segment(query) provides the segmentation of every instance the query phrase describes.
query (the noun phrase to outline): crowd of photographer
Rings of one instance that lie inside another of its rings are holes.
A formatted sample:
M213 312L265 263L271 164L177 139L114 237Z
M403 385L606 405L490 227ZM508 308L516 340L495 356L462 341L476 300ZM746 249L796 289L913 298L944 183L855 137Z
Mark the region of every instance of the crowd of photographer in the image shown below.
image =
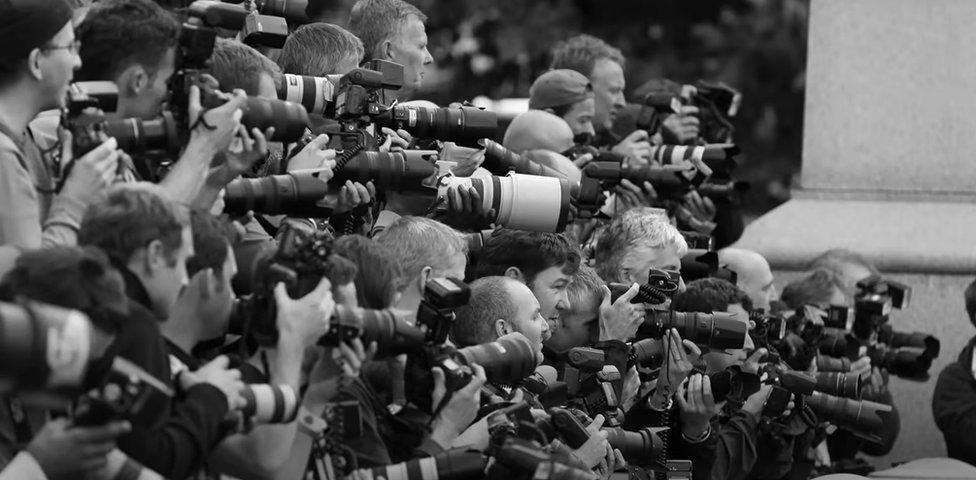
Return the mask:
M803 479L831 471L864 472L871 468L855 455L890 452L900 428L887 377L923 378L939 352L938 339L892 329L890 311L908 307L912 292L848 252L828 252L777 298L769 265L755 252L726 247L741 235L731 118L740 100L736 90L721 84L678 85L667 80L635 102L623 97L625 60L617 49L592 36L575 36L553 47L552 69L533 82L529 108L501 132L494 113L459 104L443 108L410 97L430 63L422 12L401 0L359 0L347 12L287 1L230 3L198 0L169 9L149 0L103 0L81 7L62 0L0 0L0 274L0 380L0 478L183 479L187 478L312 479L608 478L614 474L673 479Z

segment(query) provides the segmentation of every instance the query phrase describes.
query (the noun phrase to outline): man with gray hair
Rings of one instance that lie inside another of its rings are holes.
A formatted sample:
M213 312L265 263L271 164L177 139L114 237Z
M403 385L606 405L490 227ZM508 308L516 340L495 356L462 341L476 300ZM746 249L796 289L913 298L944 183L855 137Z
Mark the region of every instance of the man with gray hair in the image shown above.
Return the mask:
M363 41L367 60L378 59L391 61L404 66L404 91L415 91L421 87L427 66L433 63L433 59L427 47L428 40L425 28L426 15L414 6L402 0L358 0L352 8L349 29Z
M326 23L311 23L299 27L287 38L278 58L278 64L284 73L322 77L329 75L343 75L358 67L364 56L363 41L344 28Z
M464 278L467 259L467 245L462 235L455 230L437 221L423 217L405 216L395 221L376 237L377 242L386 247L400 260L404 276L405 287L395 307L413 312L417 310L422 299L427 281L433 278L446 277Z
M680 271L681 259L688 251L687 242L675 226L671 224L665 212L659 208L639 207L627 211L612 220L595 247L596 270L604 280L611 282L635 283L646 284L650 269L672 271ZM683 291L684 285L683 280L679 285Z

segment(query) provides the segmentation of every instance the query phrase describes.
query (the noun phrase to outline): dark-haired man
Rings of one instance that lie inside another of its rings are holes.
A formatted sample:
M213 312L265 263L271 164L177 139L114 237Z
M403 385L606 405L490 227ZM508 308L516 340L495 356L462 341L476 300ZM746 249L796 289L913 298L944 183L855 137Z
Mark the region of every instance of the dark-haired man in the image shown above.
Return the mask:
M956 361L948 365L940 374L933 394L932 409L935 420L944 437L947 447L948 456L976 465L976 439L972 434L976 426L976 371L973 352L976 345L976 338L972 338L964 348ZM976 327L976 280L968 285L964 293L965 308L970 322Z
M544 110L562 118L570 127L574 136L579 140L583 135L592 138L595 134L593 119L595 112L595 105L593 89L588 79L582 74L576 71L567 69L559 69L546 72L536 79L530 88L529 109Z
M495 230L486 241L483 249L479 254L472 274L473 278L495 275L503 275L517 280L528 286L539 302L542 315L549 323L552 330L557 329L560 312L569 308L567 294L567 289L580 265L581 257L579 250L565 235L557 233L534 232L509 229Z

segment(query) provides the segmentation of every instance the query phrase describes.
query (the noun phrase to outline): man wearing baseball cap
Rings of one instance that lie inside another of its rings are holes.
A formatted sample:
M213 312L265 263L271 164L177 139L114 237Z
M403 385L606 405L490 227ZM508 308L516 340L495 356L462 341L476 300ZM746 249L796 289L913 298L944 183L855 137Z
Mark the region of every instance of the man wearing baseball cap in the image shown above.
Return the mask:
M558 69L548 71L537 78L530 88L529 108L535 110L543 110L562 118L570 127L574 136L580 139L582 135L595 136L594 126L592 122L595 111L595 103L593 89L587 77L577 71L566 69Z
M9 266L18 249L31 249L55 245L74 245L82 216L89 202L113 178L118 159L115 139L107 141L77 161L57 195L50 195L55 189L56 168L52 159L43 156L28 125L42 111L61 108L74 72L81 64L72 23L73 12L66 0L0 0L0 89L0 206L0 274Z

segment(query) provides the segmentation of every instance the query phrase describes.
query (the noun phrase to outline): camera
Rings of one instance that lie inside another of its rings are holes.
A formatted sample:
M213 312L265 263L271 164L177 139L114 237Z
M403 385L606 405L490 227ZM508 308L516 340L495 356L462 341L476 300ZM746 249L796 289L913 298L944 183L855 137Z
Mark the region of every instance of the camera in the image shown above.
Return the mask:
M924 380L928 378L928 371L932 363L932 359L923 348L907 347L894 348L883 344L877 344L868 348L867 354L871 359L872 366L885 369L893 374L906 379Z
M190 14L204 19L207 26L221 28L229 30L242 30L245 26L247 17L256 14L267 16L283 17L287 21L297 24L308 23L308 18L304 15L308 0L265 0L257 3L259 8L253 12L248 10L240 1L221 1L197 0L190 4L188 10Z
M485 159L481 166L493 174L498 175L505 175L511 172L528 175L533 175L560 178L566 178L561 172L528 159L490 139L485 138L478 141L484 147Z
M678 290L679 283L681 279L680 273L676 271L667 271L655 269L650 269L648 275L648 280L643 284L639 286L638 294L631 300L631 303L640 304L660 304L664 303L672 297ZM611 293L611 301L615 302L619 297L630 289L631 285L619 283L611 283L607 285Z
M479 139L495 136L497 128L497 116L492 112L466 106L458 108L438 108L434 109L396 104L393 94L387 91L400 89L403 84L403 65L381 60L372 60L367 68L354 69L340 78L335 95L335 108L336 118L341 124L341 135L352 139L342 140L344 148L357 143L363 144L372 151L378 143L361 132L368 126L374 124L378 127L388 127L394 130L402 129L419 138L452 141L465 146L476 146Z
M174 117L168 112L163 112L162 116L153 120L143 120L136 118L111 118L102 113L96 113L88 109L96 109L112 112L117 104L118 90L113 82L96 81L98 82L76 82L71 84L68 91L67 105L61 120L62 126L72 133L72 154L74 158L79 158L91 151L110 137L116 138L119 149L132 154L163 154L173 156L178 155L182 145Z
M316 204L325 197L329 190L327 183L312 175L283 174L256 178L240 178L232 181L225 187L224 210L230 214L243 215L250 211L271 215L285 215L293 217L318 218L331 216L331 210Z
M266 47L279 49L283 47L288 37L289 33L288 25L285 19L281 17L252 13L246 16L244 24L237 37L240 42L253 47Z
M102 425L114 420L135 418L148 408L155 408L162 402L166 402L173 397L174 393L171 388L136 365L121 357L114 357L110 370L97 387L80 397L74 410L73 424L81 426L89 426Z
M483 211L494 209L496 213L496 223L510 228L546 232L562 232L570 218L570 185L565 179L513 173L504 176L474 177L457 177L450 173L438 179L438 197L443 199L442 205L446 204L448 189L452 187L473 187L481 197Z
M275 345L277 341L276 313L274 289L278 282L284 282L291 298L301 298L316 288L324 276L335 285L349 284L355 274L355 265L332 252L332 238L322 232L304 232L286 223L277 249L256 259L254 294L237 301L232 316L230 331L243 335L259 345ZM423 345L424 333L410 324L410 315L391 310L371 310L337 305L333 311L329 331L318 341L322 345L336 345L340 342L359 337L364 343L377 342L380 352L391 355L414 351Z
M694 249L689 249L687 254L681 260L681 266L680 270L682 277L688 282L704 278L717 278L726 280L733 284L737 284L737 276L736 272L723 266L719 265L719 261L718 254L713 251Z
M786 320L782 315L771 313L767 313L761 308L757 308L750 312L749 320L754 324L751 334L757 341L757 346L766 346L772 343L780 341L786 336Z
M448 401L450 394L464 387L474 375L470 364L478 364L484 369L488 382L498 385L516 385L524 378L532 374L538 362L538 358L529 341L521 334L516 332L505 335L493 342L460 348L445 344L429 344L421 354L408 356L406 376L406 398L426 412L432 413L437 406L431 405L430 395L433 390L433 382L430 368L439 367L444 373L447 394L443 400Z
M924 350L926 356L932 359L938 358L940 351L940 341L932 335L921 332L911 332L911 333L896 331L889 325L883 325L878 332L878 341L896 349L904 347L918 348Z
M619 450L623 456L629 463L640 464L650 464L657 460L663 450L663 440L650 428L646 428L636 431L628 431L618 427L606 429L608 441L613 448Z
M245 401L245 406L240 409L244 417L255 423L263 424L274 423L288 423L294 420L297 416L300 404L300 400L296 392L288 385L252 384L246 386L240 395Z
M910 303L912 290L909 286L877 276L872 276L856 283L857 293L855 298L853 332L858 338L867 339L882 326L888 322L891 310L907 308Z

